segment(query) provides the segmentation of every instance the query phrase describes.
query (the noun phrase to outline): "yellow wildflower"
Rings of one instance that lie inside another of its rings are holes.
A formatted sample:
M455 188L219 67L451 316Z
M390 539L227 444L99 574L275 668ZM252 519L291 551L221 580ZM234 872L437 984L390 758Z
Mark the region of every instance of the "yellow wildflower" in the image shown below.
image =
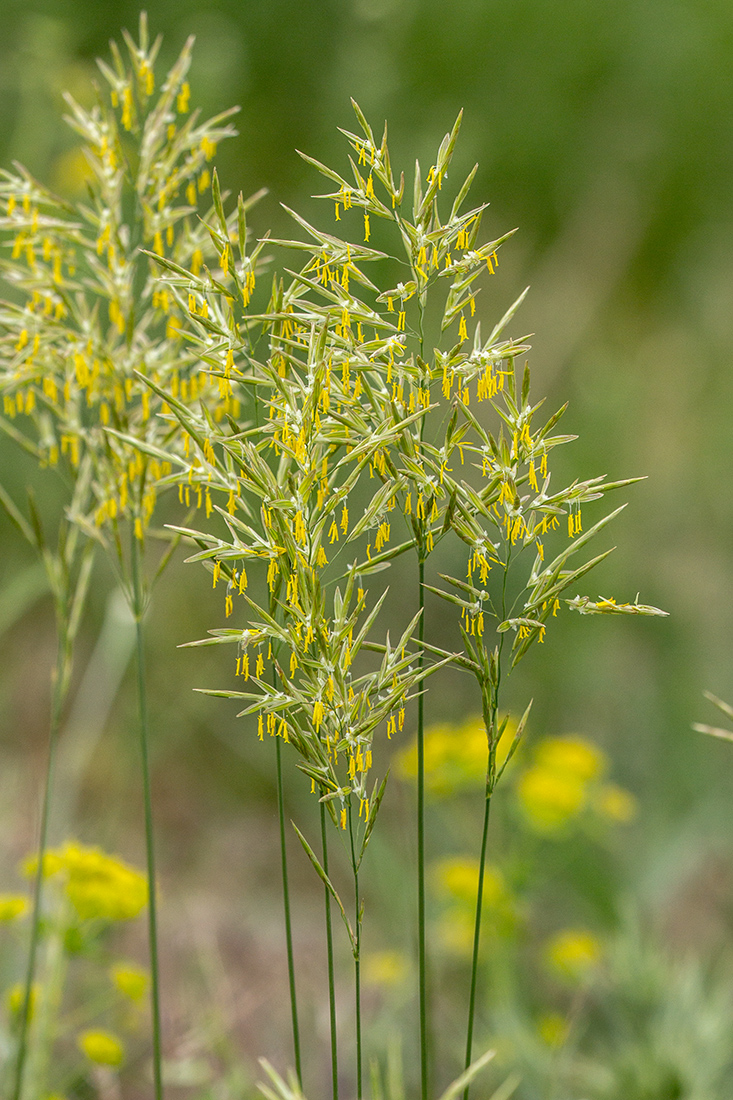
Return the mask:
M567 823L582 812L587 802L586 784L577 776L534 765L522 774L518 781L517 792L520 806L529 825L538 832L556 832L562 830Z
M133 963L119 963L112 966L110 970L110 976L115 987L133 1002L140 1002L145 995L148 985L148 974L146 970Z
M10 1014L15 1016L19 1014L23 1008L25 997L25 983L18 982L9 988L5 996L6 1005ZM38 983L34 983L31 990L29 1009L29 1018L32 1019L34 1014L39 992L39 988Z
M137 916L147 903L147 883L144 875L117 858L106 854L100 848L83 846L77 842L69 841L61 848L49 851L44 858L44 876L60 876L63 891L82 920L100 919L110 921L131 919ZM25 863L26 873L31 877L37 869L37 857L33 857Z
M636 800L630 792L613 784L605 784L600 788L594 803L594 809L603 817L610 821L625 824L629 822L635 817L637 810Z
M436 864L434 870L436 884L440 892L457 900L475 905L479 874L479 864L477 859L459 856L443 859ZM492 865L487 865L484 870L483 895L484 906L496 908L509 901L510 896L501 869Z
M443 948L455 955L470 957L474 934L474 917L467 906L462 906L447 910L438 924L437 931L439 941Z
M541 767L571 775L585 781L597 779L607 770L607 758L599 748L586 740L578 737L558 737L545 739L539 744L535 756L536 763Z
M8 923L21 917L28 911L29 905L27 897L20 895L14 895L2 894L0 897L0 923Z
M567 1040L569 1030L569 1026L566 1020L561 1014L554 1012L543 1014L538 1021L538 1031L540 1036L547 1045L554 1048L558 1048L563 1046Z
M483 784L485 780L488 752L487 739L482 717L474 714L459 725L437 724L426 729L424 744L425 776L427 789L433 794L447 796L467 787ZM417 745L415 740L397 756L397 767L401 777L412 779L417 775ZM517 723L509 719L498 746L496 756L497 765L501 766L505 760L514 738Z
M362 963L362 972L365 983L377 986L392 987L401 985L406 979L408 972L408 963L404 955L400 952L386 950L388 951L371 952L364 955Z
M575 983L584 979L598 966L602 958L602 947L598 938L586 929L565 929L554 936L545 944L544 953L546 965L558 976Z
M79 1034L77 1038L77 1045L82 1052L91 1062L101 1065L116 1067L120 1065L124 1058L124 1047L120 1040L111 1033L100 1029L89 1029Z

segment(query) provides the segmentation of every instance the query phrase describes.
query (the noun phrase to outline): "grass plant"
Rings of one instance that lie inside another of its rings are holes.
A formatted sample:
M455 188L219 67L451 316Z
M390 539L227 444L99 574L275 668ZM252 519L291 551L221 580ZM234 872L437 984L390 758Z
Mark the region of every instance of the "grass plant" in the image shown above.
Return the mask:
M135 619L142 785L144 792L155 1097L163 1098L153 806L143 626L153 584L183 539L223 593L223 622L188 646L231 646L233 686L202 689L207 695L236 700L259 740L274 737L295 1076L287 1081L266 1065L265 1095L293 1100L305 1090L297 1004L284 804L285 745L318 802L318 819L293 828L324 889L333 1098L338 1099L340 1066L331 912L339 913L353 959L354 1035L349 1087L362 1100L367 1060L362 1008L362 865L388 786L387 742L404 734L407 706L416 699L416 903L418 1055L421 1100L435 1093L426 873L426 705L427 679L449 664L474 676L480 694L484 779L462 1073L442 1097L464 1095L493 1052L473 1057L492 796L527 727L530 701L503 756L498 750L509 724L503 693L506 676L536 643L545 643L557 613L662 615L657 608L607 597L566 596L611 550L586 558L586 549L622 508L582 524L595 502L639 479L577 478L563 487L551 485L551 452L575 438L555 432L564 407L537 426L542 401L531 402L527 336L508 336L526 290L488 327L478 306L482 282L496 277L501 250L513 234L482 235L486 203L464 210L476 171L445 201L462 116L444 138L427 173L416 163L409 197L404 172L395 178L385 129L380 141L355 102L356 132L346 130L350 175L303 156L327 180L334 221L322 229L290 211L305 240L268 240L287 257L262 295L265 238L253 242L242 195L230 213L211 162L218 141L233 134L226 112L203 124L189 108L189 41L156 96L154 69L160 41L151 43L143 16L138 43L126 34L127 59L113 44L113 64L99 63L104 87L91 111L68 99L71 124L84 140L88 198L75 204L59 200L21 169L3 173L0 188L9 256L2 268L15 297L0 307L2 428L69 488L58 554L47 554L33 509L27 522L4 489L1 499L11 517L42 554L57 598L59 658L29 960L13 1096L22 1100L56 735L94 545L106 552ZM414 597L395 643L378 624L390 590L372 579L408 552L415 554ZM443 649L425 635L425 600L434 594L460 618L463 653ZM186 517L160 531L151 526L158 494L174 489ZM448 539L466 563L465 578L431 572L433 551ZM352 902L338 886L329 836L335 836L350 870ZM211 188L211 207L198 216L199 197ZM165 547L151 570L150 540ZM307 833L320 829L320 858Z
M209 163L218 141L235 133L227 121L231 111L201 124L189 108L190 90L186 81L193 41L187 43L156 97L154 67L161 40L150 43L145 15L141 17L139 43L126 34L127 62L113 43L113 65L99 62L103 85L96 89L97 105L86 111L68 95L69 123L82 138L87 200L72 204L58 198L21 168L1 173L0 190L6 213L0 221L11 255L3 261L3 276L15 295L0 308L3 354L2 390L4 414L0 426L45 468L58 472L70 491L60 538L74 549L79 535L106 550L136 623L139 722L148 868L155 1097L162 1096L154 847L144 660L143 622L149 598L144 553L147 538L162 536L149 528L158 493L170 485L171 467L160 459L160 442L175 449L140 378L147 371L193 402L199 398L197 359L182 347L178 319L141 248L147 244L195 267L205 261L212 247L195 216L199 194L210 186ZM57 620L63 657L54 692L51 742L41 827L41 856L46 842L55 744L70 665L70 617L57 600ZM22 1097L29 996L33 978L42 881L39 875L13 1100ZM154 578L166 567L176 540L163 536L164 552L156 564ZM34 540L42 553L40 526L34 523ZM66 538L67 523L74 524L74 539Z
M53 597L57 638L56 659L51 678L52 694L49 726L47 759L39 825L39 851L44 854L48 842L50 819L60 728L71 681L74 642L79 629L93 564L93 544L84 543L77 528L64 519L59 523L58 544L55 550L48 545L41 520L32 494L28 494L30 523L22 514L5 490L0 486L0 500L6 512L25 539L41 558ZM43 883L42 864L40 858L34 878L32 916L26 971L18 1023L19 1038L13 1087L13 1100L20 1100L23 1077L28 1050L27 1036L30 1024L31 1004L41 932ZM89 492L88 466L85 476L80 477L74 489L74 499L84 498Z
M204 434L188 410L169 401L174 415L207 460L209 483L227 495L227 504L214 507L225 527L175 529L201 547L192 557L228 579L224 615L234 615L236 593L246 600L247 627L218 628L194 645L237 645L237 673L252 681L252 691L213 690L208 693L245 701L244 715L259 713L258 730L292 743L301 757L299 766L348 838L355 889L354 923L302 832L297 834L344 918L355 959L356 1093L362 1095L359 866L384 792L384 781L369 795L366 783L375 732L382 721L388 738L402 728L405 701L417 693L417 910L419 1038L422 1096L429 1092L430 1037L425 905L424 679L441 664L453 661L476 677L481 695L488 754L466 1038L466 1072L471 1064L490 800L504 766L496 768L503 659L514 667L536 640L542 642L565 592L607 556L609 550L569 568L569 563L622 509L603 516L583 533L581 508L636 479L612 483L599 476L550 492L549 454L574 437L551 434L564 408L533 432L528 367L519 383L514 359L528 350L527 340L502 337L525 295L519 297L483 341L479 322L470 341L467 318L475 313L479 275L495 273L499 250L511 233L478 245L484 206L461 213L475 169L455 196L448 219L442 222L438 206L461 120L443 141L425 180L416 164L412 210L404 211L404 173L395 184L385 132L380 144L357 105L353 105L362 133L346 132L354 184L311 157L306 157L336 188L323 197L334 203L337 222L353 208L361 210L364 241L344 239L292 215L311 241L278 240L270 242L306 256L298 272L275 278L268 309L253 314L241 292L248 264L224 268L230 286L207 274L194 278L161 259L174 295L200 294L220 316L226 303L243 303L234 321L201 324L212 375L236 387L257 389L268 419L256 425L234 419ZM361 581L412 549L417 555L417 610L396 647L367 637L387 592L380 595L355 640L352 636L368 598ZM424 638L424 592L432 591L460 610L465 654L451 654ZM443 577L444 589L426 583L426 564L436 544L452 533L468 546L467 580ZM663 614L650 606L577 596L564 605L583 614ZM246 568L258 558L266 560L270 605L267 612L251 595ZM348 499L358 496L367 474L379 483L355 525L349 518ZM500 419L497 438L470 407L472 387ZM361 649L384 655L379 674L351 675ZM372 218L390 222L393 250L371 248ZM343 548L359 539L366 546L350 565L334 570ZM390 547L392 509L404 516L407 539ZM545 565L545 543L557 542L561 516L567 523L567 539ZM365 812L362 839L354 839L354 797ZM397 281L376 285L363 269L368 263ZM454 463L469 455L474 474L454 477ZM338 583L333 596L333 627L325 612L324 589ZM277 674L272 687L264 678L263 644ZM425 360L426 331L444 340ZM217 208L221 248L225 254L226 217ZM497 642L487 646L488 623L496 620ZM515 748L526 725L529 706L516 728ZM346 755L348 775L339 776L339 752ZM248 647L259 647L254 669L250 667ZM325 540L341 544L329 560ZM511 652L503 655L506 633L513 634ZM356 612L348 614L356 586Z

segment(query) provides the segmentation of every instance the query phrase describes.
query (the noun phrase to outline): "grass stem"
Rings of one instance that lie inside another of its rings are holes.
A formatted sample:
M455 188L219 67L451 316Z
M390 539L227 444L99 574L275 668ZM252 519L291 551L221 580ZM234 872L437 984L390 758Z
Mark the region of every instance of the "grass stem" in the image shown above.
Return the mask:
M468 1018L466 1046L465 1069L471 1065L475 1009L481 922L483 903L483 891L486 853L491 800L490 777L487 773L484 815L480 858L474 929ZM468 1100L470 1086L466 1086L463 1095L463 1100Z
M361 993L360 964L361 930L361 913L359 893L359 863L355 853L353 819L351 798L349 799L348 816L354 889L355 913L355 947L354 952L355 996L356 1061L357 1085L357 1100L363 1100L362 1080L363 1076L362 1063Z
M429 1068L428 1056L429 1040L427 990L426 928L425 913L425 836L424 715L424 696L422 690L418 696L417 745L417 831L418 853L418 959L421 1100L427 1100ZM424 558L419 556L419 608L421 613L418 625L418 670L422 674L424 659Z
M483 713L487 731L488 751L482 834L474 929L467 1029L465 1070L471 1065L478 967L485 867L491 800L496 781L496 755L499 724L499 697L502 673L501 661L504 642L503 633L496 651L496 663L495 682L489 685L488 693L484 694L485 686L483 690ZM501 603L502 619L506 617L508 575L511 562L511 546L509 546L502 581ZM462 1100L469 1100L469 1084L464 1090Z
M328 973L330 1029L332 1080L332 1092L333 1100L338 1100L338 1059L334 971L334 963L330 897L329 889L324 885ZM326 819L326 810L322 801L319 806L322 838L322 858L323 868L327 876L329 876Z
M282 775L281 738L275 737L276 755L277 793L280 836L281 863L288 972L295 1065L297 1078L302 1088L302 1072L299 1025L296 990L289 883L285 826L283 782Z
M21 1100L25 1068L28 1051L32 993L36 969L41 927L44 858L48 843L50 809L53 791L58 740L63 706L69 683L68 666L70 659L70 641L66 624L59 622L58 627L57 659L52 679L53 684L49 733L49 743L38 847L38 863L34 878L31 932L22 1006L20 1010L18 1047L12 1100Z
M163 1094L162 1073L162 1040L158 946L156 882L151 781L149 757L149 726L145 674L145 658L143 628L145 602L142 579L141 544L133 532L131 539L133 614L136 627L136 662L141 762L143 789L148 897L148 923L151 978L151 995L154 1095L156 1100L162 1100Z

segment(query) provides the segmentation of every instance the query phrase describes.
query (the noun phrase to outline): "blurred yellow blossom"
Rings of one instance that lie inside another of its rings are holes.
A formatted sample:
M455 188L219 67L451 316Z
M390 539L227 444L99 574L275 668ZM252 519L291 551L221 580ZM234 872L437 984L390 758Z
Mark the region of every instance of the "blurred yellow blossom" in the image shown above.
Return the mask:
M432 872L436 892L448 903L438 925L438 936L444 947L458 954L466 954L472 949L479 868L478 860L460 856L444 859L433 865ZM499 868L491 864L487 864L484 871L483 894L483 914L488 923L488 929L504 934L509 934L516 924L516 911L514 899Z
M535 753L536 764L540 767L576 777L580 780L588 781L598 779L607 769L607 758L599 748L586 740L578 737L556 737L544 739L538 746Z
M580 817L587 808L608 822L625 823L634 818L635 802L631 794L618 786L601 782L608 769L608 758L598 747L579 737L556 737L545 739L537 746L531 766L519 775L516 785L516 793L521 811L527 824L538 833L562 833L569 824Z
M45 877L59 876L65 893L80 919L127 920L136 917L147 904L147 884L144 875L117 858L106 854L100 848L83 846L77 842L70 841L60 848L45 853L43 868ZM24 865L25 874L31 876L37 872L37 856L32 856Z
M518 780L517 793L521 807L527 821L537 832L554 832L560 830L573 818L580 814L585 807L587 795L585 783L575 775L568 775L556 770L543 768L536 765L524 772Z
M23 1006L25 995L25 983L17 982L7 990L5 997L6 1005L10 1014L15 1015L19 1014ZM39 990L38 984L34 983L31 992L29 1010L29 1015L32 1020L38 996Z
M467 906L452 906L443 913L437 925L437 936L439 942L445 950L457 955L470 956L472 948L474 933L474 916Z
M558 1048L564 1045L567 1040L569 1029L568 1021L559 1013L553 1012L549 1012L542 1015L538 1021L538 1031L540 1036L547 1045L554 1048Z
M565 929L556 934L547 941L544 948L545 963L556 975L572 982L582 981L600 963L602 956L602 948L600 940L586 929Z
M120 1065L124 1057L124 1047L120 1040L111 1033L101 1029L90 1029L79 1034L77 1038L77 1044L79 1048L90 1061L97 1064L115 1067Z
M405 956L397 951L386 950L364 954L362 968L364 980L367 984L383 986L398 986L407 978L408 966Z
M443 859L434 865L434 880L439 891L459 900L475 903L478 884L479 868L478 860L468 857L459 856ZM483 893L484 905L496 907L509 901L510 897L503 875L499 868L491 864L487 864L484 871Z
M637 811L637 803L633 795L625 789L613 784L605 784L599 789L594 803L594 807L600 815L613 822L627 823L635 818Z
M133 1002L141 1002L146 992L149 980L147 971L133 963L119 963L112 966L110 970L110 976L115 987Z
M467 787L481 786L485 782L487 762L487 739L483 718L479 715L473 715L460 724L441 723L427 728L424 741L425 777L426 789L436 796L448 796ZM417 744L415 739L397 755L397 768L401 778L414 779L417 774ZM497 748L497 766L501 766L504 762L514 739L517 723L510 716Z
M29 905L27 897L20 895L14 895L0 894L0 923L8 923L23 916L28 911Z

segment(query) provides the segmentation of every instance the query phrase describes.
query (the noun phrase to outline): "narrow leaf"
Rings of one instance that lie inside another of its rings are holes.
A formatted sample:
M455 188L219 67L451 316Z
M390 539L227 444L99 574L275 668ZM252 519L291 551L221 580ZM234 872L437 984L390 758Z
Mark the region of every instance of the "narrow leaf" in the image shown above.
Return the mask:
M476 1076L495 1056L495 1051L488 1051L477 1059L454 1081L448 1087L439 1099L441 1100L454 1100L471 1082Z
M296 825L291 821L294 829L315 870L338 907L348 933L354 955L356 956L357 946L355 936L353 932L344 907L338 894L311 847Z

